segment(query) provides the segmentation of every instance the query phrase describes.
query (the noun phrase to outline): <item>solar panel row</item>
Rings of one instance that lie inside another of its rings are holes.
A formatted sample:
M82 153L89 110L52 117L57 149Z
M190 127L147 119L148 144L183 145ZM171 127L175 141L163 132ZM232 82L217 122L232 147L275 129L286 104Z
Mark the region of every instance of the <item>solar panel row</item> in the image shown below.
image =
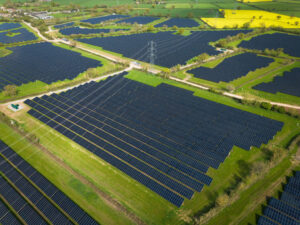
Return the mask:
M121 23L134 24L134 23L141 24L147 24L152 22L160 18L155 17L139 16L135 16L137 17L126 18L128 19L123 19L117 22L117 23Z
M108 33L112 31L116 31L125 30L127 29L95 29L85 28L75 27L71 27L69 28L65 28L60 30L59 32L64 35L81 34L95 34L104 33Z
M251 53L243 53L226 59L215 67L214 68L200 67L187 71L189 73L193 74L195 77L215 82L221 82L219 81L229 82L243 76L247 75L251 71L255 71L256 69L268 66L270 63L274 61L272 58L268 58L264 57Z
M77 39L78 41L89 44L101 47L106 50L122 54L124 57L133 58L137 60L149 62L149 54L145 54L146 50L141 52L141 49L145 49L150 41L153 41L157 44L156 49L157 50L155 64L166 67L171 67L179 64L183 65L190 59L203 53L213 55L220 54L209 43L225 37L229 35L232 36L242 32L243 34L252 31L250 30L231 30L227 31L197 31L187 36L177 35L172 32L145 33L128 35L104 37L88 38Z
M17 23L1 23L0 26L0 31L4 31L17 28L21 27L21 24Z
M61 29L67 27L75 25L74 24L74 22L70 22L68 23L57 25L55 25L54 28L59 29Z
M300 82L300 68L293 68L290 72L286 72L281 76L276 76L273 80L273 81L266 83L262 83L255 86L252 88L254 89L271 93L275 94L279 92L300 97L300 90L299 86Z
M115 20L125 18L130 16L126 15L121 15L115 14L117 15L111 15L99 17L87 19L85 20L81 20L81 22L84 22L93 24L97 24L110 20Z
M263 216L259 217L258 224L272 224L293 225L300 224L300 185L299 187L300 181L300 175L299 178L296 172L296 176L290 178L288 182L284 187L284 191L281 195L279 200L275 198L270 198L267 206L263 211Z
M199 26L199 22L198 24L195 20L186 18L172 18L164 22L160 23L154 26L157 27L162 27L166 25L166 26L171 27L175 26L180 27L195 27Z
M266 34L254 37L248 41L242 41L239 47L247 48L248 49L252 49L265 50L266 48L270 49L274 49L283 48L285 53L286 53L292 56L300 57L300 36L298 35L292 35L284 33L274 33L270 34Z
M64 93L28 100L24 102L33 108L29 113L76 142L156 192L177 206L181 205L184 197L190 199L195 191L201 191L204 185L209 185L212 179L205 174L210 166L217 168L224 160L235 143L248 149L253 145L260 146L262 142L267 143L276 133L282 127L282 123L196 97L190 92L171 86L162 84L155 88L124 78L123 74L109 78L99 83L93 82L80 86Z
M5 44L21 42L36 40L37 40L37 38L33 33L28 31L28 30L24 28L20 28L15 30L3 32L0 33L0 42Z
M8 48L13 51L13 52L5 57L0 58L0 91L5 86L9 84L21 85L27 83L39 80L48 84L61 80L69 79L71 80L78 76L81 73L85 71L89 68L102 66L101 62L96 60L84 57L79 53L58 47L48 43L40 43L36 44L33 44Z
M62 192L11 149L4 143L0 140L0 171L5 177L1 176L1 182L0 193L21 217L29 224L46 224L48 223L42 218L41 213L54 224L73 224L66 215L69 215L73 220L79 224L99 224L85 212ZM7 180L7 179L17 187L17 191ZM4 220L0 222L4 225L12 223L6 223ZM35 206L39 211L39 212L34 208ZM27 200L22 196L25 196L28 200Z
M16 225L20 225L22 224L17 218L4 203L0 200L0 223L6 225L4 224Z

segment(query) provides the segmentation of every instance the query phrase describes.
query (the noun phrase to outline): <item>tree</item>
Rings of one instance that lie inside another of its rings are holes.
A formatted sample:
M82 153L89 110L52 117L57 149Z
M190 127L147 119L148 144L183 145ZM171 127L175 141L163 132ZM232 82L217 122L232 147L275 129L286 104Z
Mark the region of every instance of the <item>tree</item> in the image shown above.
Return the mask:
M168 68L164 68L163 70L162 68L161 77L166 79L170 77L171 70Z
M232 84L228 84L226 87L226 88L229 92L233 92L235 90L235 86Z
M273 106L269 103L267 102L262 102L261 104L261 108L268 110L270 110L272 107Z
M179 28L178 30L178 34L182 35L184 33L184 29L183 28Z
M242 28L247 29L250 27L250 22L247 22L243 24Z
M89 68L86 72L86 78L88 78L88 79L96 77L98 74L97 69L95 68Z
M150 32L154 31L155 29L153 25L149 25L147 28L147 31Z
M221 47L222 48L226 46L227 45L227 41L225 39L221 39L223 40L219 40L216 44L216 47Z
M188 13L188 18L193 18L194 16L195 15L191 12Z
M197 57L197 61L200 63L201 63L210 57L207 53L203 53Z
M77 43L76 42L72 40L71 42L70 40L70 46L72 47L76 47L77 45Z
M217 205L223 207L221 206L226 206L228 204L229 200L229 196L226 194L222 194L224 195L219 196L216 201Z
M11 96L16 96L18 92L17 90L17 86L15 85L8 85L4 87L3 95L4 94L6 96L13 97Z

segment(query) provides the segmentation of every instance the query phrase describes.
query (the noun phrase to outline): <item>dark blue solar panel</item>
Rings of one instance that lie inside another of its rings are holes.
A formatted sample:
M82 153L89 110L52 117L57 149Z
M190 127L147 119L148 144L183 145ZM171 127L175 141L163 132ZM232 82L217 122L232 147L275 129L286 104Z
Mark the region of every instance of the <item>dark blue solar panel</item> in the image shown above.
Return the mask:
M5 225L21 225L21 223L16 217L9 209L5 204L0 201L0 224Z
M196 22L196 21L192 19L182 18L172 18L164 22L158 24L154 26L157 27L163 27L165 25L169 27L177 26L178 27L196 27L200 25Z
M293 68L290 72L286 72L281 76L276 76L273 80L273 81L266 83L262 83L255 86L254 89L271 93L275 94L275 93L279 92L283 93L300 97L300 90L299 86L300 82L300 68Z
M133 23L142 24L147 24L152 22L160 18L150 17L142 16L138 16L136 17L135 17L124 19L120 21L116 22L118 23L122 23L135 24Z
M61 29L67 27L75 25L74 24L74 22L70 22L68 23L57 25L55 25L54 28L59 29Z
M247 75L251 71L255 71L256 69L268 66L270 63L274 61L272 58L268 58L257 55L253 53L244 53L224 59L224 61L219 64L214 68L201 67L187 71L195 76L195 77L215 82L221 82L219 81L229 82L243 76Z
M0 140L0 153L3 154L6 160L0 156L0 171L17 186L24 195L54 224L71 224L68 218L50 201L42 194L42 192L54 201L64 211L79 224L87 224L86 221L90 221L90 224L99 224L83 210L56 187L48 180L25 161L4 143ZM7 196L7 199L16 210L17 212L26 202L21 198L17 198L4 188L0 190L1 195ZM14 164L21 171L36 185L40 188L41 192L19 173L7 160ZM28 212L30 208L29 206L24 212L24 216L20 211L20 214L25 221L31 219L26 217L25 211ZM18 201L11 201L11 199L16 198ZM40 224L31 222L30 224ZM55 198L54 196L59 196L59 198Z
M79 53L61 48L48 43L39 43L37 44L32 44L8 48L13 51L13 52L7 56L0 58L0 89L9 84L14 84L19 85L39 80L48 84L61 80L69 79L73 79L89 68L94 67L102 66L101 62L96 60L84 57Z
M269 202L268 201L268 206L270 206L280 211L293 218L297 220L300 220L300 209L294 208L294 207L289 205L282 201L278 200L274 198L271 198Z
M4 23L0 24L0 31L4 31L17 28L21 27L21 24L17 23Z
M264 216L266 216L270 218L274 221L275 221L280 224L287 225L299 225L299 223L297 221L290 217L280 211L274 209L270 207L266 207L264 210Z
M171 67L180 64L184 64L190 59L205 52L211 55L214 55L219 53L216 49L208 44L211 42L224 38L229 35L233 36L241 32L246 33L252 30L233 30L231 31L204 31L192 32L192 34L188 36L183 36L174 34L171 32L145 33L129 35L125 35L112 37L99 37L87 39L77 39L78 41L101 47L106 50L119 53L126 57L148 62L149 62L149 54L147 54L148 43L153 40L156 44L157 56L155 64L166 67Z
M188 91L164 84L154 87L148 86L125 78L121 75L113 77L99 83L92 82L63 93L25 101L33 109L28 113L47 124L129 175L174 204L180 206L183 200L178 194L187 198L191 198L194 191L201 191L204 184L209 185L212 179L205 174L209 166L218 168L219 163L223 162L234 144L248 149L253 145L260 147L261 143L266 143L282 128L282 123L194 96Z
M4 178L0 177L0 184L1 182L0 188L0 192L3 197L11 206L15 211L17 211L20 216L29 224L47 224L47 222L35 211L33 207L29 205L21 195L7 182Z
M260 216L258 220L257 225L277 225L279 224L266 217L262 216Z
M256 49L263 50L267 48L270 49L274 49L283 48L285 53L286 53L292 56L300 57L300 36L287 34L283 33L275 33L271 34L266 34L259 36L253 37L251 40L247 41L242 41L240 45L238 46L241 47L251 49Z
M101 23L105 21L111 20L115 20L125 18L130 16L124 15L108 15L110 16L105 16L93 18L88 19L84 20L81 20L81 22L84 22L93 24L97 24Z
M259 219L259 221L265 221L265 223L257 223L260 224L273 224L267 222L269 221L264 218L267 217L278 224L289 225L300 224L300 196L299 198L300 189L299 185L300 183L297 177L290 177L288 183L284 187L284 191L281 195L279 200L274 198L270 198L268 202L268 206L264 209L263 214Z
M37 38L34 34L30 32L27 29L23 28L19 28L21 29L11 30L13 31L1 32L0 35L0 42L5 44L21 42L28 41L36 40ZM9 34L16 34L13 36L9 36Z
M81 34L91 34L104 33L108 33L112 31L112 30L114 31L127 30L125 29L95 29L85 28L75 27L71 27L69 28L61 29L59 32L64 35Z

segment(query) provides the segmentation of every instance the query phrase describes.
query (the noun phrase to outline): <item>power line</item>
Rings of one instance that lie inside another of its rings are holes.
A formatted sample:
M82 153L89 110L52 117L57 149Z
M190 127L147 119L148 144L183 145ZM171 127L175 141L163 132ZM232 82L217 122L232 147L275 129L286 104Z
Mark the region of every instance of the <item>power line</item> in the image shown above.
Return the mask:
M149 56L148 54L149 62L150 64L154 65L156 57L157 50L156 48L157 46L155 42L154 41L150 41L149 43L148 41L148 52Z

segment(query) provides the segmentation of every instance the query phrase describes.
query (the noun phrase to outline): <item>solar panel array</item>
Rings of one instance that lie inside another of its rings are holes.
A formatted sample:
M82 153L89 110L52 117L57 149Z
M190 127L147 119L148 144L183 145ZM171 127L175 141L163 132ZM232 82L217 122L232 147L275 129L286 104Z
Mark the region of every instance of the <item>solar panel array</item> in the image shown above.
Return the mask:
M165 25L169 27L177 26L178 27L195 27L199 26L199 22L198 24L195 20L186 18L172 18L164 22L160 23L154 26L157 27L163 27Z
M137 17L133 17L121 20L116 23L122 23L135 24L133 23L142 24L147 24L152 22L160 18L155 17L139 16L135 16Z
M97 24L110 20L115 20L125 18L130 16L126 15L109 15L107 16L97 17L84 20L81 20L81 22L84 22L93 24Z
M74 24L74 22L70 22L68 23L57 25L55 25L54 28L59 29L61 29L67 27L75 25Z
M1 23L0 26L0 31L4 31L17 28L21 27L21 24L17 23Z
M254 49L263 50L267 48L270 49L274 49L283 48L285 53L286 53L292 56L300 57L300 36L286 34L284 33L274 33L270 34L266 34L259 36L254 37L248 41L242 41L239 47L241 47L249 49Z
M236 55L226 59L215 67L214 68L200 67L187 71L189 73L193 74L195 77L215 82L221 82L219 81L229 82L240 77L247 75L251 71L255 71L256 69L268 66L272 62L274 62L274 59L260 56L252 53L244 53L242 54Z
M8 48L14 52L4 57L0 58L0 89L9 84L21 85L22 84L32 82L39 80L48 84L61 80L69 79L73 79L81 73L87 70L88 68L102 66L101 62L96 60L84 57L79 53L55 46L49 43L39 43L27 45L19 46Z
M278 76L274 78L272 82L266 83L262 83L255 86L252 88L254 89L271 93L275 94L279 92L300 97L300 90L299 86L300 82L300 68L294 68L289 72L284 72L283 76Z
M101 158L141 183L175 205L180 207L185 198L190 200L195 192L200 192L204 185L209 185L212 180L206 173L209 167L217 168L225 160L234 144L248 150L252 145L259 146L263 143L267 143L281 128L283 124L279 122L197 97L188 91L164 84L153 87L122 77L126 72L98 83L92 82L63 93L25 101L32 108L28 113L84 147Z
M127 29L93 29L85 28L75 27L71 27L69 28L61 29L59 32L64 35L79 34L91 34L104 33L108 33L112 30L116 31L125 30Z
M62 224L79 224L88 225L98 224L97 222L48 180L18 155L2 141L0 141L0 194L15 212L28 224L48 224L46 218L53 224L61 225ZM2 200L0 198L0 223L3 225L19 224L15 217L7 206L3 206ZM68 215L72 220L65 216Z
M235 35L241 32L247 33L251 30L237 30L233 31L206 31L192 32L192 34L188 36L183 36L174 34L171 32L145 33L110 37L100 37L85 39L77 39L78 41L101 47L106 50L119 53L126 57L142 61L149 62L149 55L147 51L149 41L153 41L157 44L156 49L156 55L155 64L166 67L171 67L180 64L185 64L190 59L205 52L211 55L218 54L220 53L208 43L221 39L229 35Z
M269 198L268 205L264 208L263 215L259 217L258 221L258 225L276 225L280 224L285 225L300 225L300 171L297 171L294 177L291 177L286 185L285 184L284 190L279 200L275 198Z
M28 41L36 40L37 38L33 33L28 31L28 30L24 28L22 28L18 29L9 31L3 32L0 33L0 42L5 44L21 42ZM7 35L10 33L12 33L12 34L16 33L16 35L11 37Z

